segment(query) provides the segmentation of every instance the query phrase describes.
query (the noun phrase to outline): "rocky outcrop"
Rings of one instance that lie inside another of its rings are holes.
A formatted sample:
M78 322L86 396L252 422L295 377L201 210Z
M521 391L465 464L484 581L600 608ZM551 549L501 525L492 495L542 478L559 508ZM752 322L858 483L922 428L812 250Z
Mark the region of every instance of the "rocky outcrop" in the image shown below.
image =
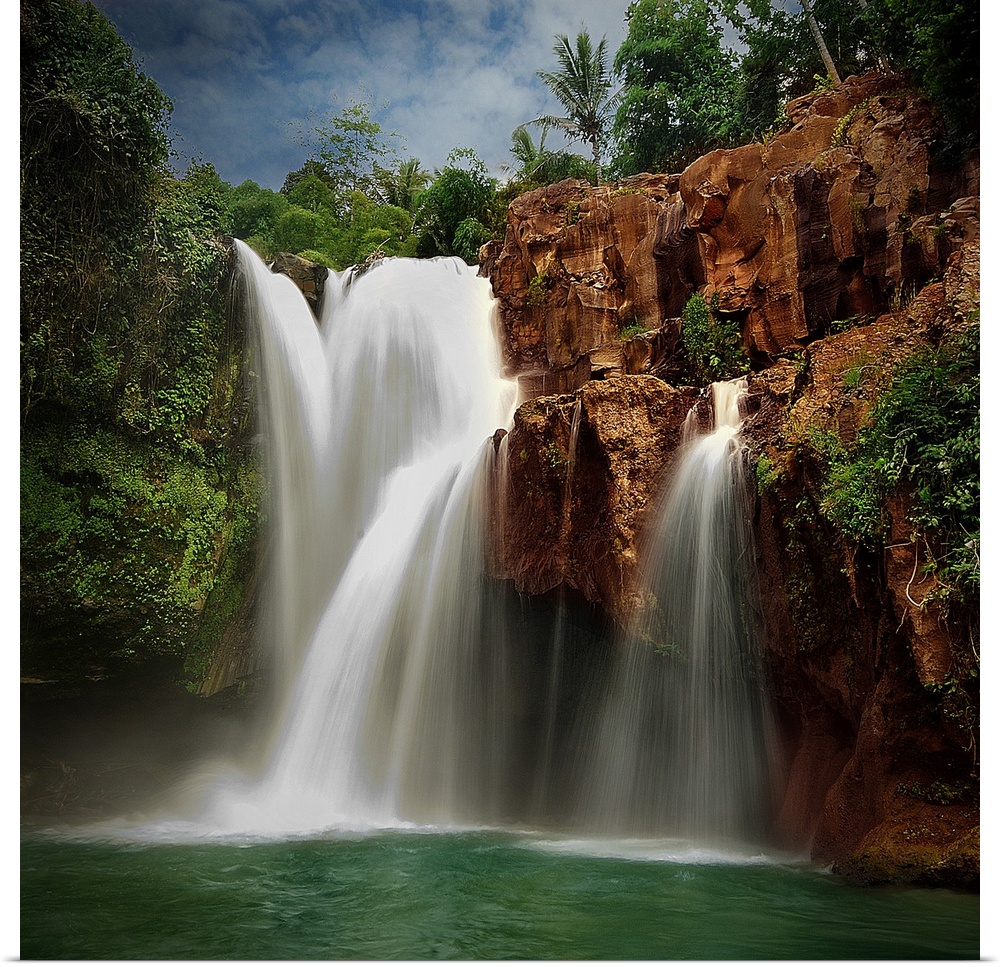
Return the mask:
M627 612L634 587L644 514L655 501L671 458L680 443L683 422L698 398L697 390L678 390L651 376L629 376L589 382L574 393L530 401L517 410L511 431L497 442L495 541L494 574L513 583L518 591L537 595L559 587L574 588L590 602L601 604L611 615L621 617Z
M946 601L909 520L915 498L903 489L887 503L888 528L877 553L841 537L819 511L822 474L809 441L824 433L851 444L887 382L893 367L946 334L959 333L974 317L979 257L978 246L970 245L954 256L943 281L928 285L905 311L886 314L868 326L821 340L808 348L801 371L781 382L772 371L750 381L760 406L744 427L752 462L763 460L777 471L759 495L756 523L757 547L773 690L785 717L790 773L781 824L791 836L811 841L814 855L834 863L834 868L869 883L905 880L973 887L978 883L978 657L970 626L976 616Z
M678 175L641 175L599 189L573 180L531 191L511 204L505 238L486 247L481 264L499 298L503 354L508 375L518 377L526 397L571 391L591 377L650 371L647 347L626 348L636 330L658 331L660 345L678 342L677 318L693 292L718 297L719 313L741 324L745 348L759 366L830 332L834 321L880 313L894 301L905 300L942 268L956 248L978 236L978 168L946 173L935 163L936 124L927 103L892 76L849 78L840 88L810 95L788 104L786 129L767 143L708 153Z
M289 277L301 291L314 314L318 314L329 270L324 266L290 253L279 253L274 258L271 264L272 271Z
M978 615L971 605L945 604L924 547L912 538L914 495L900 488L885 505L886 531L874 546L847 540L821 512L824 472L815 441L825 437L850 448L898 364L971 323L979 309L978 167L946 171L936 162L934 120L925 103L893 78L869 76L789 104L786 130L766 144L710 153L679 175L646 175L596 189L572 180L529 193L512 203L505 240L484 250L482 267L498 298L505 365L527 398L497 450L494 572L528 594L571 587L621 621L630 611L644 531L699 390L680 385L688 378L679 314L692 292L715 297L719 316L738 320L752 368L745 436L749 466L757 471L754 528L769 678L787 766L778 826L785 839L862 883L909 882L977 888L978 880Z

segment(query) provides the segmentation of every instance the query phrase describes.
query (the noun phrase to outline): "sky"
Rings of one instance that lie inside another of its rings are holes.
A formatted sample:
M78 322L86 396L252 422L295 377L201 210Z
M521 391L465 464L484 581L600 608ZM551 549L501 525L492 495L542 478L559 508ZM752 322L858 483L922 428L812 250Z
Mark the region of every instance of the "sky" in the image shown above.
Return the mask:
M249 178L264 187L279 189L287 173L300 167L309 154L294 138L312 127L311 117L344 108L351 99L367 100L385 131L401 134L401 155L418 157L427 170L443 167L454 147L473 148L495 176L503 176L502 166L511 163L510 136L515 127L539 115L564 113L534 72L558 67L553 50L557 33L574 38L586 28L594 41L607 37L609 67L626 33L624 14L629 0L94 0L134 51L136 61L174 103L171 126L177 171L183 171L190 159L213 163L223 179L235 185ZM589 154L589 146L569 143L553 131L545 145Z

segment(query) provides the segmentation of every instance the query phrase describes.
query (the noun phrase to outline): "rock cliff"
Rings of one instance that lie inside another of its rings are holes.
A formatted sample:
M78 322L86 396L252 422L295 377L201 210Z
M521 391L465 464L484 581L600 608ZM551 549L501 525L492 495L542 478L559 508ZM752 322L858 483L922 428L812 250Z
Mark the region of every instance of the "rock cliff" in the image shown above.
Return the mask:
M718 317L737 321L752 371L744 439L758 479L754 523L771 692L780 717L787 771L779 828L791 844L810 844L813 855L862 882L910 881L974 888L978 882L978 602L949 602L928 564L932 548L913 537L914 494L899 486L879 511L888 523L876 542L846 539L821 512L829 469L817 453L817 439L852 447L899 364L966 329L978 316L978 166L945 167L937 161L935 119L926 104L896 78L871 75L790 103L785 129L767 143L706 154L679 175L644 175L598 189L573 180L533 191L511 203L505 239L481 250L481 269L495 287L504 363L525 397L508 435L497 437L494 571L525 593L570 586L620 620L629 610L643 526L670 466L684 419L703 391L682 385L688 372L679 314L694 292L711 299Z
M978 237L978 170L945 170L935 159L938 130L928 105L893 76L868 75L789 103L784 130L767 143L708 153L678 175L641 175L597 189L574 179L534 190L511 203L504 241L488 243L481 253L482 272L490 278L500 303L501 339L507 374L518 378L526 397L571 392L592 377L649 371L649 354L661 356L676 346L680 311L694 291L717 295L719 314L739 323L747 351L758 367L829 333L834 322L877 312L909 298L942 268L967 237Z

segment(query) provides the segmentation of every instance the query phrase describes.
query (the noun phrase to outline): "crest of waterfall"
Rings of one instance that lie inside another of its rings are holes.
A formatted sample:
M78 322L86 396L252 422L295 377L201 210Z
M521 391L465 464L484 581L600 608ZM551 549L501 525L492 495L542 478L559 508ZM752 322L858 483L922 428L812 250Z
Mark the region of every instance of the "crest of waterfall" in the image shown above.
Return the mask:
M697 412L690 413L685 429L686 439L674 463L670 483L644 551L641 602L630 633L622 643L602 714L596 720L591 760L585 770L581 810L584 823L603 831L639 835L676 835L700 840L760 840L766 836L772 811L770 755L772 727L760 677L748 511L739 428L745 381L713 384L714 429L700 434Z
M271 457L274 609L272 628L284 694L268 765L259 780L219 787L207 807L208 822L231 830L296 831L334 826L388 825L407 820L448 823L488 815L507 755L501 711L505 686L502 659L477 645L486 622L482 593L484 466L491 433L510 419L516 393L514 383L500 379L489 283L458 259L381 261L362 274L331 274L319 326L289 279L271 273L245 244L236 245L261 346L263 399Z

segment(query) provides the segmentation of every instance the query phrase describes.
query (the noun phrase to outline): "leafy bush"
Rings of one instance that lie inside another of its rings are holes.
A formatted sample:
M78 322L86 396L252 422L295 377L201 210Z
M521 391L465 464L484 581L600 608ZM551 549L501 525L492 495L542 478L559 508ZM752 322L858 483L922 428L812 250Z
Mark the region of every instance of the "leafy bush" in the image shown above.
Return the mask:
M471 265L477 264L479 248L493 237L491 230L475 218L470 217L461 221L456 229L453 244L455 254Z
M930 347L915 354L895 371L891 384L876 403L868 426L861 432L855 445L849 449L837 444L816 447L826 458L828 473L820 506L823 513L845 535L873 546L881 540L885 528L884 507L886 496L902 486L913 492L914 504L910 517L915 539L925 542L944 596L959 600L976 596L979 584L980 499L979 327L975 325L936 348Z
M689 378L698 383L707 383L735 378L749 372L749 361L743 351L740 326L736 321L721 319L716 312L717 296L713 297L713 304L711 309L703 297L696 293L688 301L682 313L682 341L688 362Z

